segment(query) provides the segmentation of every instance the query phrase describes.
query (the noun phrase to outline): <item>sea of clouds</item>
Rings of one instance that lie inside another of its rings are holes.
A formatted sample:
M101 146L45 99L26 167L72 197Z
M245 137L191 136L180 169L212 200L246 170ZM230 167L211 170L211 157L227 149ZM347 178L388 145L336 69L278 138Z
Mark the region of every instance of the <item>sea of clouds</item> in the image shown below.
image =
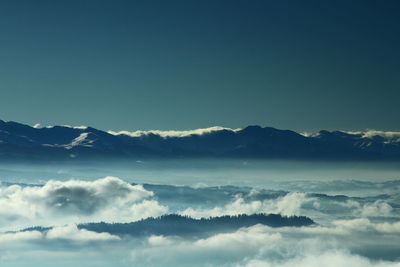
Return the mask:
M0 265L5 266L57 266L266 266L353 266L400 266L400 197L396 190L388 190L400 184L397 180L364 184L358 196L355 192L352 196L315 193L316 188L325 186L322 182L310 192L306 190L290 191L261 188L225 186L211 187L202 187L131 184L117 177L106 177L92 181L74 180L59 181L49 180L39 185L2 183L0 187ZM129 222L170 213L174 213L197 218L228 215L263 213L276 213L287 216L298 215L308 216L316 222L314 226L273 228L263 225L255 225L230 232L211 233L205 237L192 237L153 235L141 237L119 236L104 232L94 232L77 227L79 223L92 222ZM34 228L26 231L18 231L31 226L55 226L47 231L40 231ZM300 181L297 188L307 188L307 182ZM318 183L312 180L308 186Z

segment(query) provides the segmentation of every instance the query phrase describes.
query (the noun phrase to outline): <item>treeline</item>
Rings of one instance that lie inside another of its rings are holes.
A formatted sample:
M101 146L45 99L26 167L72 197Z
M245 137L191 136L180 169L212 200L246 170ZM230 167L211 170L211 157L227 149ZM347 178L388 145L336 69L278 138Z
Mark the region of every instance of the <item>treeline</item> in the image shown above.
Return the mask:
M195 219L187 216L183 216L174 214L170 214L155 218L149 218L134 222L128 223L107 223L106 222L81 224L77 228L98 232L107 232L111 234L118 235L144 236L153 235L174 235L179 236L192 235L206 235L209 233L234 231L242 227L249 227L257 224L261 224L273 227L281 227L288 226L293 227L306 226L314 224L313 220L304 216L296 216L286 217L275 214L258 214L248 215L226 216Z

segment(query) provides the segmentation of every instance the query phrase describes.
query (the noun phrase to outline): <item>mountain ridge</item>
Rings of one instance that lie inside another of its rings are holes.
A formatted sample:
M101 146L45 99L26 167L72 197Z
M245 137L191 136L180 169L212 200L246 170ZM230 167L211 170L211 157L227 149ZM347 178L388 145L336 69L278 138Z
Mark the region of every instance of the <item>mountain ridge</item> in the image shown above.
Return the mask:
M400 133L394 132L371 131L359 132L329 131L323 130L316 133L307 135L293 131L253 125L240 129L234 129L215 126L209 128L186 131L149 131L123 132L104 131L89 127L54 126L48 127L35 127L11 121L7 122L0 120L0 159L57 160L67 160L111 158L140 158L147 157L170 158L196 158L200 157L221 158L259 158L282 159L316 159L339 160L400 160Z

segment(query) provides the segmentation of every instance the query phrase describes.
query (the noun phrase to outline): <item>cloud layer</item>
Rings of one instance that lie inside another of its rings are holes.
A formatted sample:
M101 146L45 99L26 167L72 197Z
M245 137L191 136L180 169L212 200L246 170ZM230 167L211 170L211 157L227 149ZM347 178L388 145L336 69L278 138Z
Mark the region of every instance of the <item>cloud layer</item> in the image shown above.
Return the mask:
M350 183L352 185L361 185L374 189L370 195L358 196L330 195L299 192L289 192L250 187L242 188L230 186L195 188L165 185L131 185L116 177L108 177L91 181L74 180L64 181L49 181L40 186L4 184L0 187L0 224L3 230L17 229L37 225L57 225L49 231L0 232L0 266L53 266L55 261L59 267L75 265L80 266L239 266L301 266L347 266L358 267L365 266L400 267L400 226L398 202L400 198L395 189L379 195L384 188L398 186L398 181L387 183ZM137 236L113 235L106 232L99 233L77 228L77 223L93 221L126 222L176 211L196 218L213 216L262 213L278 213L284 215L307 215L319 224L311 227L289 227L273 228L262 225L256 225L229 232L208 232L204 235L186 237L154 235ZM309 183L297 182L297 188L311 188L315 181ZM346 187L349 183L337 181L335 187ZM320 182L323 187L331 185ZM363 188L355 186L355 191Z
M155 265L172 266L183 266L187 265L196 266L292 266L306 267L313 266L353 266L357 267L368 266L380 266L389 267L400 266L400 261L386 261L368 258L354 253L354 247L348 246L351 242L342 242L346 239L333 239L330 235L322 234L316 235L310 232L311 227L297 228L287 228L275 229L260 225L244 228L234 232L217 234L210 237L193 241L181 240L160 236L152 236L148 238L148 246L132 251L132 259L133 263L147 262L149 266ZM363 239L356 235L347 237L354 242L362 242L371 249L379 250L380 243L385 242L385 237L373 240L367 238ZM395 245L393 237L389 242L394 250L394 254L400 249L400 245Z
M133 137L138 137L151 134L158 135L165 138L166 137L184 137L192 135L201 135L211 133L216 131L220 131L224 130L236 132L242 129L239 129L241 128L236 129L217 126L213 126L213 127L190 130L183 131L171 130L166 131L158 130L140 131L142 130L132 132L126 131L108 131L108 133L115 135L127 135Z

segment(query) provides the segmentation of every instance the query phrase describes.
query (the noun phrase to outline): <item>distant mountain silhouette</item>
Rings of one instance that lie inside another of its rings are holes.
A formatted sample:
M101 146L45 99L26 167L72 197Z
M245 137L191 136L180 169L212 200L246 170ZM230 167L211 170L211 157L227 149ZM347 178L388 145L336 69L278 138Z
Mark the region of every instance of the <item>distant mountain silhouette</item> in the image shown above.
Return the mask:
M64 126L37 128L14 122L5 122L0 120L0 158L12 160L16 159L43 160L65 160L119 158L142 158L147 157L170 158L196 158L200 157L221 158L260 158L283 159L350 159L362 160L366 159L381 160L400 160L400 135L395 138L378 135L366 135L362 133L349 133L337 131L322 131L310 136L305 136L290 130L279 130L271 127L249 126L240 130L221 129L202 133L166 136L152 132L144 133L139 135L119 134L114 134L88 127L81 127L77 128Z
M243 227L249 227L257 224L261 224L273 227L296 227L313 225L314 221L307 217L303 216L298 216L286 217L276 214L259 214L215 217L198 219L194 219L186 216L182 216L174 214L170 214L155 218L149 218L134 222L128 223L103 223L105 222L82 224L78 225L78 229L84 229L100 233L105 232L115 235L122 236L127 235L140 237L141 236L159 235L170 236L206 236L215 233L227 232L234 231ZM48 231L52 227L33 227L22 230L29 231L35 230L40 231Z

